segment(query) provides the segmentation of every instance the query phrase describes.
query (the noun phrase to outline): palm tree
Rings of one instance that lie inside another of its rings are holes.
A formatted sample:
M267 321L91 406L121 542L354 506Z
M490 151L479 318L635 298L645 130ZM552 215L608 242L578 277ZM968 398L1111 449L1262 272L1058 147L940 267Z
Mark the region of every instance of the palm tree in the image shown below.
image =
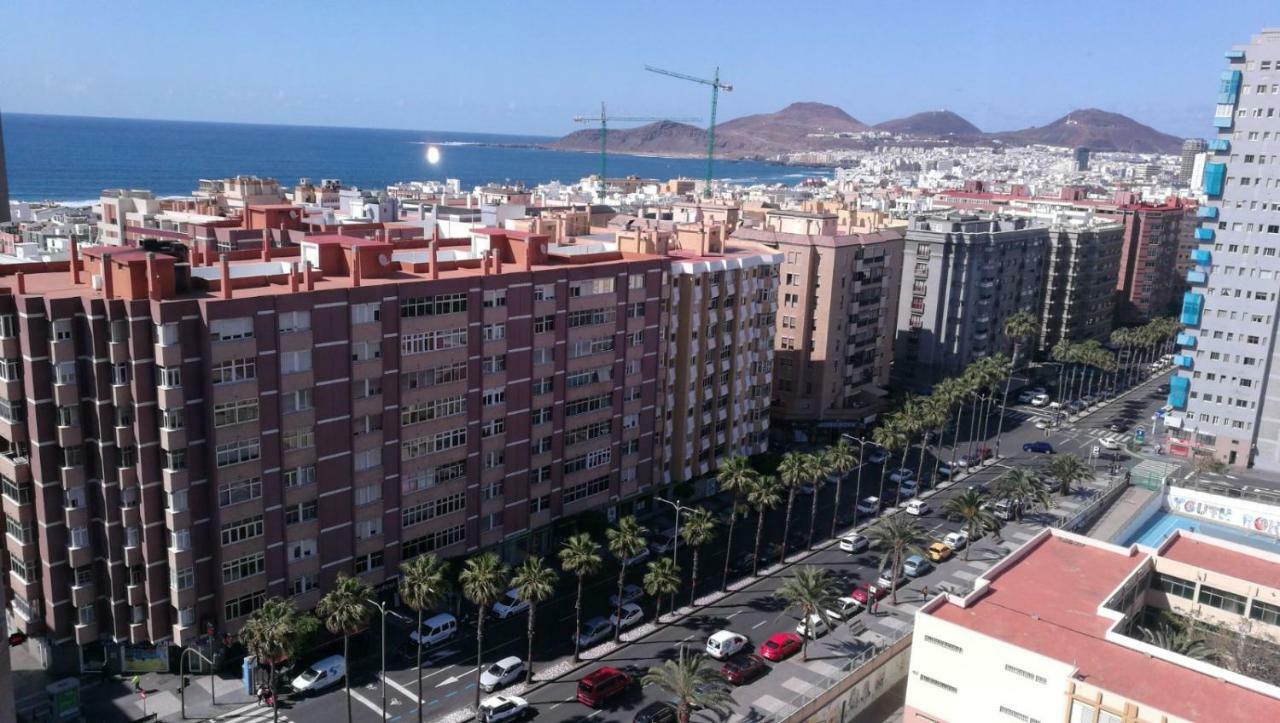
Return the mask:
M877 547L881 550L880 571L884 570L886 565L890 566L891 578L896 580L902 569L903 561L908 554L917 554L924 555L923 547L927 541L925 533L916 520L904 515L896 515L883 519L874 526L867 530L867 535L872 547ZM892 601L896 606L898 587L895 583L892 593Z
M734 539L734 530L739 509L740 500L754 482L756 472L751 468L748 458L744 456L731 456L721 465L717 478L720 489L732 492L732 503L726 547L725 561L722 579L722 589L727 589L730 564L732 557L732 547Z
M998 530L999 523L993 515L983 507L986 498L976 490L970 489L946 500L942 507L943 514L947 517L958 517L962 521L963 527L968 539L964 552L964 559L969 561L969 552L972 545L986 530Z
M927 453L929 440L936 432L938 441L935 445L935 461L939 452L942 430L945 426L947 418L947 408L942 400L931 395L923 400L919 412L920 425L923 430L921 441L921 452L916 475L923 490L923 469ZM936 471L932 478L932 482L936 487Z
M478 712L481 697L480 678L483 668L484 625L490 606L505 592L509 570L493 552L486 552L471 558L466 561L459 575L459 583L466 598L477 606L477 627L476 640L477 646L475 706Z
M800 486L809 480L812 466L807 453L793 452L786 452L778 468L779 478L782 488L786 490L787 498L782 541L782 551L781 556L784 561L789 550L789 537L794 501Z
M812 549L813 545L818 507L819 493L821 485L832 471L828 464L828 459L825 453L812 453L805 456L806 468L813 485L813 492L811 496L811 512L808 535L808 548ZM833 524L834 522L834 510L833 512Z
M956 410L951 449L950 464L954 469L958 448L958 437L962 425L961 421L966 400L976 394L976 388L971 378L962 375L948 380L955 383L951 386L946 388L956 406Z
M1020 361L1020 356L1026 340L1038 334L1039 330L1039 320L1029 312L1024 310L1015 313L1006 318L1002 328L1004 335L1013 342L1012 355L1008 373L1005 378L1005 387L1001 398L1000 419L994 449L995 456L999 456L1003 430L1003 426L1011 384L1013 371L1017 369Z
M690 586L690 605L696 601L696 592L698 577L701 548L715 536L717 522L713 514L705 508L696 508L689 514L685 524L681 527L680 534L685 543L693 549L692 566Z
M678 723L688 723L694 709L709 710L722 719L727 717L732 699L728 686L715 665L707 665L705 656L697 653L690 654L682 644L677 659L664 661L660 666L650 667L642 679L644 685L656 685L676 701Z
M1074 359L1074 348L1070 341L1064 338L1058 341L1052 348L1050 352L1050 358L1059 364L1057 386L1056 391L1059 403L1064 399L1064 377L1068 366ZM1057 413L1053 412L1053 421L1057 422Z
M555 570L547 566L541 557L532 557L525 560L516 570L511 581L518 599L529 603L529 612L526 632L528 648L526 664L526 683L532 684L534 675L533 655L535 631L535 615L538 605L552 597L560 580Z
M402 574L399 583L399 593L401 598L417 615L417 629L421 636L423 612L436 607L446 595L449 587L447 579L447 564L441 561L433 554L423 554L402 562L400 568ZM423 701L422 654L423 645L418 645L416 666L418 699ZM423 721L424 708L420 706L418 712L419 723Z
M1052 506L1052 499L1048 493L1032 474L1021 468L1015 468L995 481L992 486L991 495L994 499L1010 501L1013 518L1021 521L1024 512L1042 508L1047 509Z
M1002 354L998 353L980 360L980 368L982 373L983 387L988 391L982 425L982 437L984 441L990 437L989 427L992 409L996 400L996 392L1001 381L1006 381L1012 372L1009 359ZM1001 426L1003 422L1001 418L1000 422Z
M927 407L927 399L907 393L896 416L897 421L896 426L906 434L909 448L911 439L919 435L920 466L923 465L927 440L927 423L924 418ZM910 449L904 449L902 462L905 469L907 462L907 453Z
M266 663L269 667L270 688L274 691L276 687L276 665L285 660L292 658L303 645L304 641L318 628L318 621L309 614L299 612L290 601L279 598L271 598L250 615L237 635L248 652L260 663ZM278 720L278 707L273 703L272 708L273 720Z
M756 511L756 529L752 563L753 567L752 573L753 577L758 575L759 558L763 529L763 515L766 510L777 507L781 500L781 493L779 484L773 476L758 475L747 493L747 501Z
M1133 335L1130 329L1124 328L1113 330L1110 336L1110 342L1115 346L1119 348L1119 357L1124 359L1126 365L1123 371L1126 372L1122 379L1118 380L1117 387L1127 383L1127 372L1131 369L1133 360L1130 348L1133 341Z
M897 424L894 419L890 419L872 431L872 441L885 451L886 457L881 469L878 499L883 501L884 495L884 486L887 470L890 465L894 453L906 447L908 442L907 436Z
M814 566L804 566L797 569L777 590L776 594L788 604L788 609L796 609L799 613L807 633L812 633L811 619L817 617L829 628L834 628L834 624L827 612L833 606L838 595L836 584L825 569ZM811 635L805 633L802 637L802 659L807 661L807 644Z
M941 464L945 430L951 411L963 398L963 383L961 379L952 377L944 379L934 386L931 396L937 411L941 418L938 431L938 439L935 447L936 451L933 475L934 480L938 480L938 468ZM954 433L952 455L954 458ZM955 423L959 427L958 417Z
M1047 465L1047 469L1050 475L1058 480L1060 495L1069 496L1073 485L1093 476L1093 470L1075 455L1069 454L1057 454L1052 457Z
M330 633L343 635L343 648L344 670L349 672L344 678L348 722L352 722L351 697L350 690L349 639L351 635L359 631L367 625L371 612L368 601L372 596L372 589L357 578L349 577L344 573L339 573L334 588L322 597L316 608L316 613Z
M826 466L837 475L834 508L830 535L833 539L836 534L842 495L842 487L845 476L856 467L860 470L861 456L861 451L855 448L842 436L838 441L824 452Z
M562 568L577 577L577 588L575 602L575 639L574 662L580 662L580 639L577 631L581 630L582 595L584 578L599 571L602 561L600 554L600 546L586 533L579 533L568 538L559 552Z
M624 585L629 559L639 555L646 547L647 543L645 537L646 529L638 523L635 517L630 515L620 519L617 525L606 530L607 544L609 551L619 561L618 588L618 599L615 612L620 620ZM614 628L614 642L619 641L620 629Z
M674 595L679 588L681 580L679 567L672 558L663 556L649 561L646 572L642 580L643 588L647 594L656 598L655 613L654 618L656 623L661 613L663 596Z
M1166 623L1161 623L1153 629L1139 626L1139 631L1146 642L1176 654L1185 656L1194 660L1209 662L1215 662L1221 658L1221 654L1208 643L1206 639L1196 632L1188 630L1179 630Z

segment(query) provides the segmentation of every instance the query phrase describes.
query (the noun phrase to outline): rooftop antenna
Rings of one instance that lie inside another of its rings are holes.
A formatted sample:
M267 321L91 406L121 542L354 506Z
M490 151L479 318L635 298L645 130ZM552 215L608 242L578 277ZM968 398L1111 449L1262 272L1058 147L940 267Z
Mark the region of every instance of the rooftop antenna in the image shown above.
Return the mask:
M687 81L711 86L712 91L711 100L710 124L708 130L707 166L705 177L704 197L710 197L713 168L714 146L714 133L719 92L723 90L730 93L734 88L731 84L721 82L717 65L712 79L700 78L681 73L646 65L645 70Z
M609 121L620 122L640 122L644 123L668 120L682 122L699 122L700 118L673 118L617 116L611 117L607 115L605 104L602 100L599 116L574 116L573 121L580 123L598 123L600 128L600 176L598 185L600 201L604 200L606 188L607 152L607 130Z

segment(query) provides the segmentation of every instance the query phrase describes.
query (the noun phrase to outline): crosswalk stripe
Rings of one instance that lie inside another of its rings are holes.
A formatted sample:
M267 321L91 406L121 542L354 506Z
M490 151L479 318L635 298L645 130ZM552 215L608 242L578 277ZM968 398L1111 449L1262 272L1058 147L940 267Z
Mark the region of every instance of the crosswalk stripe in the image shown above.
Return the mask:
M417 695L404 686L394 681L388 676L382 675L380 674L381 679L386 681L387 684L409 698L415 704L419 702Z
M355 690L353 688L350 692L353 699L359 702L372 710L381 717L384 714L382 708Z

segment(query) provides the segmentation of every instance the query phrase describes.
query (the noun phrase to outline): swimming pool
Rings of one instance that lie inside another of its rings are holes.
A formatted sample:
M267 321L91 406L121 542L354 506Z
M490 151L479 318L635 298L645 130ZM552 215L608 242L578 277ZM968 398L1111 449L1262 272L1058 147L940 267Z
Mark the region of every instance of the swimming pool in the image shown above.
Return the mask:
M1155 512L1138 530L1126 539L1117 542L1126 545L1135 543L1156 549L1174 531L1180 529L1203 534L1224 540L1280 554L1280 539L1273 536L1253 534L1239 528L1178 515L1162 509Z

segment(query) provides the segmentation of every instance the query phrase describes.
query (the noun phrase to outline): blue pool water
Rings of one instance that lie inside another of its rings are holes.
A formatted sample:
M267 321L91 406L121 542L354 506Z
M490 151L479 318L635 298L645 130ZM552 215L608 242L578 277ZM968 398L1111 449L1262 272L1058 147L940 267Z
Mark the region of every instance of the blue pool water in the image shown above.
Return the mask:
M1178 515L1161 509L1145 522L1142 527L1127 539L1118 542L1126 545L1135 543L1156 549L1175 530L1180 529L1203 534L1228 541L1280 554L1280 539L1273 536L1253 534L1241 529Z

